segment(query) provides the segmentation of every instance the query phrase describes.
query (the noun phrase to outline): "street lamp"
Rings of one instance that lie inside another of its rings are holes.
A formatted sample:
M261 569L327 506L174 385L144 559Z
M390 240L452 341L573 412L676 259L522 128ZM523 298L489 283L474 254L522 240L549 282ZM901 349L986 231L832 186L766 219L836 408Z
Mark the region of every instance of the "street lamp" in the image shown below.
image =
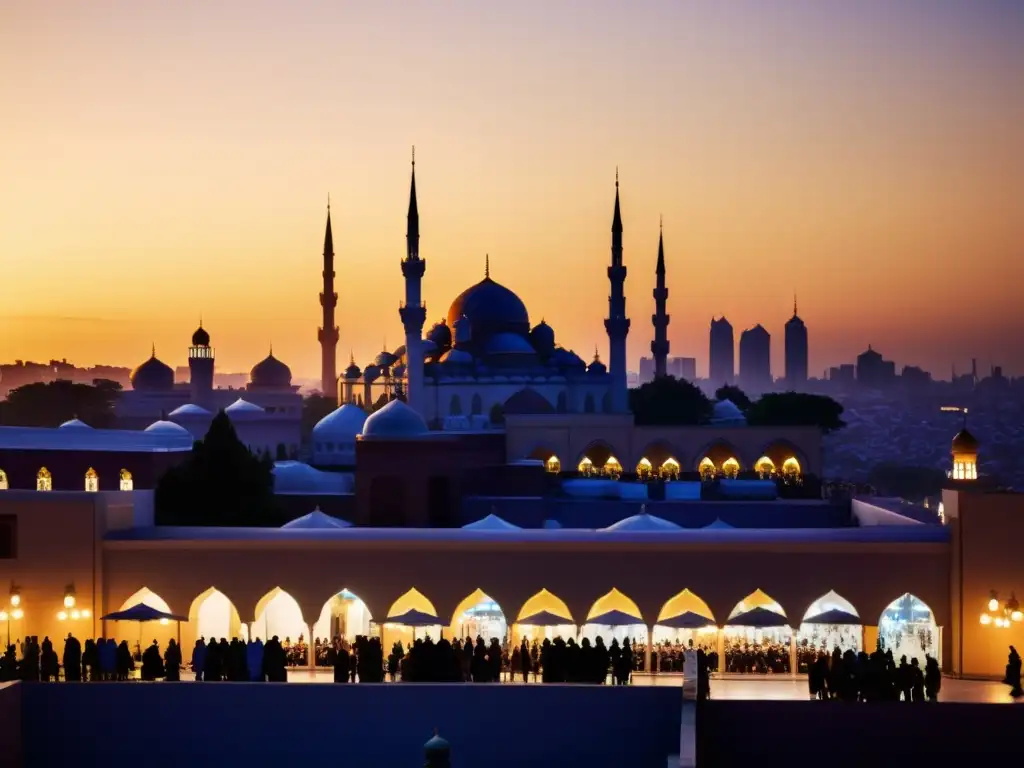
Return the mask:
M10 622L21 620L24 616L24 612L21 606L20 588L12 583L10 595L10 606L0 609L0 620L6 624L6 643L5 648L10 645Z
M985 626L993 625L998 628L1009 628L1013 622L1019 622L1024 620L1024 613L1020 609L1020 605L1013 592L1008 600L1001 606L998 597L998 593L993 589L987 605L988 611L981 614L980 623Z
M59 621L86 619L91 618L91 612L88 608L79 610L76 606L76 596L74 584L72 583L65 588L65 595L63 601L64 610L58 612L57 617Z

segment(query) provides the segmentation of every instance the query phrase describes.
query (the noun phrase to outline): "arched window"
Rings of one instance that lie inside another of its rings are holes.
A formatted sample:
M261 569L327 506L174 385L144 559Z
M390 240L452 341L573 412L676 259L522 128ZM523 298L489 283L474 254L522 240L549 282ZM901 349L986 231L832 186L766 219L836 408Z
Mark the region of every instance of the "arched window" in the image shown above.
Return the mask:
M603 473L611 477L616 478L622 474L622 468L621 464L616 457L610 455L603 466Z
M9 487L8 479L6 473L2 470L0 470L0 490L7 490Z
M593 463L589 457L585 456L580 460L576 471L585 476L589 476L594 472Z
M775 474L775 463L767 456L762 456L755 464L755 470L762 480L768 478Z
M37 491L52 491L52 477L50 472L44 467L41 467L37 474Z
M453 394L450 401L449 412L450 416L461 416L462 414L461 400L457 394Z
M88 492L98 492L99 488L99 484L98 475L94 469L90 467L85 474L85 484L84 489Z
M120 491L133 491L133 478L131 473L126 469L122 469L120 472Z
M606 391L602 397L602 411L605 413L612 413L612 403L610 393Z
M564 413L568 412L567 396L565 391L563 391L558 393L556 404L556 412L560 413Z
M471 403L471 415L482 415L482 400L480 395L477 393L473 395Z
M798 460L794 457L790 456L783 461L782 472L785 475L799 476L801 473L801 468Z
M671 479L678 479L681 469L680 465L676 459L670 457L665 460L660 469L660 473L664 478Z
M713 479L717 471L714 462L709 457L705 456L699 463L698 470L702 480L707 481Z
M644 456L638 463L636 469L637 475L642 479L648 479L651 475L653 468L651 461Z
M739 473L740 469L740 465L738 461L735 457L730 457L723 462L722 467L722 471L726 478L735 478Z
M545 461L545 467L548 472L554 474L558 474L560 471L560 461L557 456L553 455Z

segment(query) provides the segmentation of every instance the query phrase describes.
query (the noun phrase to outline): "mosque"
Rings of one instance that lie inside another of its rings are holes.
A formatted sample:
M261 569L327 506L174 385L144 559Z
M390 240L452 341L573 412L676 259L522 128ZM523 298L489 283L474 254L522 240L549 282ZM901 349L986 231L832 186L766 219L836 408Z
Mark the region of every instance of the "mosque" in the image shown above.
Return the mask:
M173 368L157 358L154 346L150 357L134 369L130 377L132 388L121 393L115 406L115 412L119 426L130 430L152 430L157 423L166 431L178 430L198 441L205 435L214 414L223 409L231 419L241 440L253 451L283 458L295 458L300 450L302 398L292 380L291 369L273 355L273 350L251 369L249 382L244 390L214 388L215 352L209 332L200 324L192 336L188 357L190 377L189 383L176 383Z

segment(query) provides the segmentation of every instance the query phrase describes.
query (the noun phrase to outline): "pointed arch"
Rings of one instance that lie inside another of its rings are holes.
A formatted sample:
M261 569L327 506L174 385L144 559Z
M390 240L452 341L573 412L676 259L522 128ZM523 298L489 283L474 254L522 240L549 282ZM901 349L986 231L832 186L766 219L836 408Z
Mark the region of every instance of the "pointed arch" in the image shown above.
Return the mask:
M805 622L809 619L831 611L839 611L854 616L859 616L858 612L852 603L847 600L832 589L812 602L804 613L803 620Z
M479 393L474 393L474 394L471 400L471 415L475 416L482 415L483 409L482 399Z
M195 598L190 605L188 616L190 629L194 632L196 639L201 638L208 640L212 638L232 639L243 636L240 615L231 600L223 593L211 586Z
M659 439L651 442L641 452L636 471L641 475L661 476L670 478L678 476L681 469L677 450L667 441Z
M84 484L84 490L87 492L99 492L99 479L98 474L94 468L90 467L85 473Z
M461 601L453 612L450 625L450 633L453 638L471 638L482 637L488 643L493 636L503 641L507 635L508 627L507 619L501 606L478 587L475 591Z
M719 438L704 445L692 459L691 465L699 469L704 459L708 459L718 471L722 471L723 465L730 459L734 459L743 470L744 466L742 457L736 446L723 438Z
M414 587L413 587L397 599L391 606L387 613L387 617L392 617L399 616L411 610L415 610L433 616L438 616L436 609L431 601Z
M606 391L602 396L602 413L611 413L613 412L611 396L610 391Z
M715 624L714 616L708 604L701 598L687 588L684 589L669 599L662 607L657 619L657 623L688 613L707 618L710 624Z
M358 636L367 636L370 632L370 625L373 620L370 610L363 600L345 587L327 600L324 604L318 618L313 627L313 638L328 641L338 638L351 642Z
M449 415L454 416L462 416L462 407L461 400L458 394L453 394L451 397L449 407Z
M134 487L132 474L129 470L122 468L119 474L119 487L121 491L132 491Z
M121 605L117 611L123 611L138 605L145 605L156 610L166 613L173 613L165 600L147 587L143 587L127 598Z
M929 605L912 593L907 592L897 598L886 607L879 619L878 626L878 635L880 647L884 650L891 650L897 659L902 655L906 655L908 659L917 658L923 668L927 656L941 659L941 635L933 612Z
M48 469L44 466L38 470L36 478L36 491L52 491L53 487L52 476Z
M584 409L583 409L585 413L595 413L595 407L594 398L592 393L587 393L585 397L584 404Z
M556 403L556 412L561 413L568 413L568 401L566 392L563 390L558 393Z
M808 458L806 454L800 447L790 440L779 438L770 441L761 446L757 455L767 457L774 465L779 473L784 472L784 466L788 460L793 459L799 474L805 472L808 465Z
M275 636L282 640L296 641L300 637L304 637L309 633L299 605L295 598L279 587L274 587L260 598L255 608L255 617L250 634L254 638L259 638L265 641Z
M517 615L517 624L524 619L541 612L547 612L565 619L567 624L576 624L566 603L547 589L543 588L527 600L520 609Z
M613 611L617 611L637 619L637 624L643 624L644 622L640 609L634 601L616 588L612 588L609 592L599 598L591 607L587 615L586 622L591 622L594 618Z
M788 618L786 613L780 604L759 588L758 588L737 603L730 613L728 618L731 619L756 608L760 608L782 616Z
M754 469L762 479L766 479L776 474L777 470L776 466L772 459L766 455L762 455L754 464Z
M595 440L588 444L586 448L577 456L575 468L582 473L588 473L584 468L586 462L590 463L590 471L605 474L614 474L621 473L622 469L620 455L610 443L604 440Z

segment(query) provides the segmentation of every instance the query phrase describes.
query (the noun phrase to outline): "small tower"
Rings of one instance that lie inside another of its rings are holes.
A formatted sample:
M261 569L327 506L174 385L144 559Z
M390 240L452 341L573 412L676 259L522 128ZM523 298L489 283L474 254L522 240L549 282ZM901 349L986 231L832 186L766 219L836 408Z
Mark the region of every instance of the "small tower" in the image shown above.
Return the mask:
M949 478L956 481L978 481L977 463L979 448L979 441L967 430L965 408L963 426L953 439L951 447L952 467Z
M203 405L209 400L209 396L213 389L215 362L214 350L210 345L210 335L203 327L201 319L199 326L192 336L189 352L190 386L192 403Z
M667 376L667 358L670 346L667 336L667 327L670 321L670 317L666 312L666 306L668 295L665 278L666 273L664 256L663 235L663 229L660 225L656 273L656 287L652 293L656 303L656 311L652 318L654 330L654 339L651 344L651 350L654 358L655 368L655 378L661 378Z
M336 349L339 336L339 329L335 324L335 310L337 303L337 294L334 289L334 263L333 240L330 212L330 204L328 200L323 256L323 290L319 296L322 309L322 326L318 330L318 339L321 346L322 359L321 368L321 393L326 397L336 396L337 388Z
M406 365L406 395L408 404L422 416L425 412L424 387L424 364L422 346L422 332L426 315L426 307L421 298L421 282L427 264L419 255L419 222L415 180L415 151L413 147L410 195L407 219L407 255L400 264L405 282L405 301L399 311L405 331Z
M624 286L627 270L623 263L623 252L622 238L623 230L620 209L618 172L616 169L616 189L612 228L611 264L608 268L607 272L610 283L609 316L604 323L609 339L609 370L611 379L610 390L612 412L623 413L628 412L628 396L626 372L626 339L630 326L630 321L626 316Z

